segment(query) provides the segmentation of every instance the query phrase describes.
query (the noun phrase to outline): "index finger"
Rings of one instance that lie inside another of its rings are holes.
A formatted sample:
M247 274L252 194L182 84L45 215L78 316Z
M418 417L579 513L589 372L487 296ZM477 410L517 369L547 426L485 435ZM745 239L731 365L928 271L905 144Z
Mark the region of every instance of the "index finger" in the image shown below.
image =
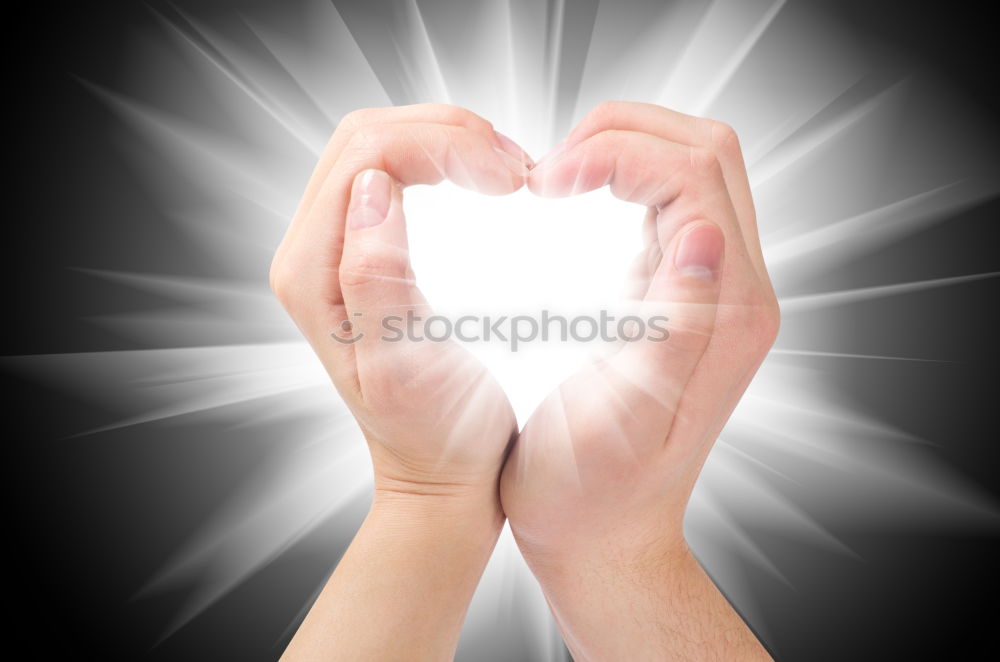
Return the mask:
M619 130L640 132L659 137L675 143L697 147L710 151L717 158L745 240L748 252L759 276L766 281L767 274L759 239L756 215L749 181L738 136L732 127L720 121L688 115L657 105L637 102L609 101L594 107L567 136L560 148L565 150L603 131Z

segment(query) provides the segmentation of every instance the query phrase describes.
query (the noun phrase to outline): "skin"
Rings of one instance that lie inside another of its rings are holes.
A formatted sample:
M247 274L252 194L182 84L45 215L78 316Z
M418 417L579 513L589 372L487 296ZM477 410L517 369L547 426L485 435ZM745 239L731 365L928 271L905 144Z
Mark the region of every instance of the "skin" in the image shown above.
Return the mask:
M683 539L683 517L688 498L709 449L778 332L778 310L762 259L747 179L736 137L726 126L643 104L609 103L592 110L557 149L535 166L517 146L469 111L448 106L426 105L359 111L346 117L327 146L271 267L271 287L314 348L364 432L372 457L376 487L371 512L284 654L285 660L447 660L453 657L464 613L506 517L576 660L770 660L769 656L698 565ZM646 207L645 250L637 259L629 286L643 317L666 315L669 339L629 342L569 380L542 404L517 437L517 423L501 389L480 364L455 343L378 342L383 315L431 314L409 267L401 193L407 185L436 183L445 178L487 194L507 194L526 184L536 194L558 198L609 184L614 195Z
M562 384L528 420L502 472L501 500L522 553L538 579L575 660L768 660L772 659L696 562L684 540L683 517L690 494L711 446L773 342L779 325L777 304L763 264L746 173L736 138L727 126L644 104L609 103L596 108L571 132L565 143L533 168L527 186L540 195L559 197L609 184L616 197L646 206L645 251L633 272L632 291L645 314L666 314L671 335L667 342L629 344ZM725 259L709 281L678 273L674 260L685 237L706 227L723 235Z
M307 188L302 203L271 265L271 287L319 356L364 433L373 461L375 488L372 510L283 656L288 660L451 660L466 608L503 525L498 495L499 473L518 425L503 390L476 360L456 343L380 343L382 315L432 314L414 282L408 259L401 193L407 185L439 183L444 178L488 194L508 194L523 185L526 171L519 148L497 136L488 123L470 112L447 106L423 105L359 111L346 117L333 136ZM344 334L345 320L354 325ZM360 342L345 342L362 334Z

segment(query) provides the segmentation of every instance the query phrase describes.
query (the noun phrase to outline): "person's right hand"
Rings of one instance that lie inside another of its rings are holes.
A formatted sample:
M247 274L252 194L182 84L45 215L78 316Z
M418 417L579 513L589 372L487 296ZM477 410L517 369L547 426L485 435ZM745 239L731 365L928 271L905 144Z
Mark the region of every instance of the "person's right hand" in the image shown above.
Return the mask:
M479 362L453 342L412 341L382 327L387 315L403 320L409 312L426 319L430 313L410 271L401 190L408 185L437 183L445 178L488 194L505 194L522 187L527 170L522 151L474 113L450 106L422 105L352 112L341 122L316 168L297 213L272 263L271 286L324 364L367 439L374 467L375 493L371 511L284 654L284 660L447 660L453 656L465 610L503 524L498 495L499 472L517 423L502 389Z
M768 655L702 572L685 544L682 525L687 500L712 444L775 339L779 313L760 250L752 201L738 142L729 127L646 104L607 103L590 112L561 145L532 170L527 184L532 191L552 198L583 192L609 183L614 196L646 206L646 251L638 263L633 295L642 301L639 317L667 316L668 339L648 333L568 380L546 399L525 425L506 464L501 481L501 500L518 545L543 588L575 660L767 660Z
M487 121L460 107L427 104L350 112L338 126L315 170L296 215L272 262L271 287L316 351L363 430L372 452L377 496L390 494L472 492L493 496L505 452L517 426L505 394L481 364L454 342L413 342L382 326L390 315L392 328L402 329L408 312L425 319L432 313L415 284L409 261L401 192L406 185L438 183L445 178L487 194L507 194L524 185L527 158L517 145L496 133Z

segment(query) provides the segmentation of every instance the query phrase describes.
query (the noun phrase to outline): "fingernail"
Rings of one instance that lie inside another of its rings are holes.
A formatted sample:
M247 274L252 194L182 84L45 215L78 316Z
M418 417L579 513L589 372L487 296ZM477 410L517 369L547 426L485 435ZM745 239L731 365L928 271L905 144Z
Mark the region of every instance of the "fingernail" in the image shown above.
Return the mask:
M501 133L495 132L499 142L503 151L515 158L528 169L534 166L534 162L528 154L513 140Z
M719 275L725 242L724 235L716 225L708 223L698 223L695 227L685 230L677 247L674 258L674 266L682 275L710 282L715 280Z
M354 180L348 214L348 223L351 230L358 230L375 226L384 221L388 213L391 197L392 186L390 177L384 171L368 169L358 174Z
M524 150L512 140L499 132L495 132L500 146L493 149L501 156L506 166L517 175L521 177L526 177L534 163Z
M494 148L494 149L507 167L518 176L525 177L529 174L529 169L521 159L510 154L506 151L498 147Z

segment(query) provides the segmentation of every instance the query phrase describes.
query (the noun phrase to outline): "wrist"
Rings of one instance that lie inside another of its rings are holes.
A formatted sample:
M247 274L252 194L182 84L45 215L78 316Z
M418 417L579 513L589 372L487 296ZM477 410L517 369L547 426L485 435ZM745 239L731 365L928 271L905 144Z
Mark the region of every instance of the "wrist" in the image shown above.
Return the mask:
M453 450L447 452L441 449L416 452L411 448L398 448L393 444L377 440L366 432L372 459L376 496L387 494L393 499L397 496L442 497L441 501L463 502L488 501L499 506L499 478L506 455L508 441L511 435L489 434L476 439L453 439L449 445ZM420 503L432 501L420 499Z
M464 536L474 534L496 540L505 520L495 486L476 486L449 484L417 484L376 478L374 495L368 519L398 529L419 529L440 535L453 534Z
M323 659L352 660L441 660L452 659L465 612L497 540L503 521L495 495L486 490L412 491L407 485L378 481L370 511L296 637L301 642L293 659ZM306 649L324 641L310 653Z
M768 654L705 572L681 536L663 545L625 551L620 547L614 554L578 554L569 562L558 564L547 562L540 568L529 561L574 658L581 661L618 660L648 660L729 659L771 661Z

